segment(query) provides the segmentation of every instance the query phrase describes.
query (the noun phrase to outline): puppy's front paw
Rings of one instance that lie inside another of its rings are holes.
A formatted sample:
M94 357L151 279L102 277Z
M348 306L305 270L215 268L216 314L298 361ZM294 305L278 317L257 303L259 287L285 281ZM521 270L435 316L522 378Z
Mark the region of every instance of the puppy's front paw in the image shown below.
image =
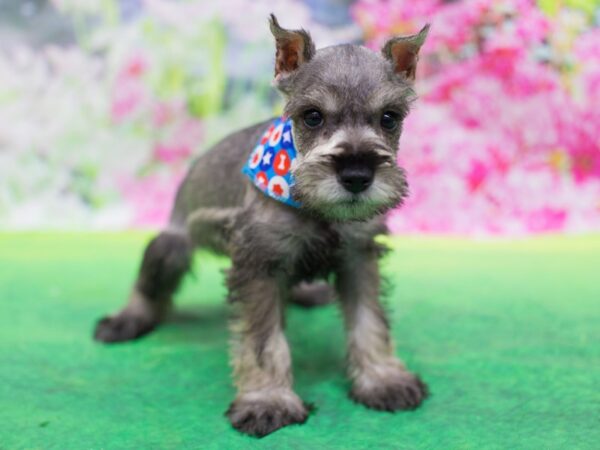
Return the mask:
M354 383L350 395L352 399L372 409L388 411L407 410L414 409L419 406L428 394L427 387L418 376L409 372L402 370L397 370L380 378L361 376Z
M112 317L104 317L97 322L94 334L94 339L100 341L107 343L111 343L132 340L148 333L155 327L155 323L146 319L130 315L119 315Z
M301 400L292 392L285 392L281 393L276 392L261 392L244 394L232 403L226 413L233 427L242 432L257 437L262 437L288 425L304 423L308 416L308 411Z

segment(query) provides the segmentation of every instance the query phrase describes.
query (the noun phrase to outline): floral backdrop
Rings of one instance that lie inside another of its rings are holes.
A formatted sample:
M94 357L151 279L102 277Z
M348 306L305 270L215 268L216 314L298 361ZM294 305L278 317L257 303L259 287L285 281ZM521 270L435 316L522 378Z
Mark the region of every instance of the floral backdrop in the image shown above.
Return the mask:
M389 215L392 231L486 235L519 235L544 232L585 232L600 229L600 0L421 0L417 1L331 0L321 1L195 0L0 0L0 228L103 228L158 227L164 225L177 184L193 158L233 129L270 117L281 110L281 100L271 87L273 46L265 18L273 11L284 26L308 28L319 46L356 41L377 50L389 35L413 33L428 21L433 27L421 55L417 87L420 97L406 124L400 147L399 163L408 169L411 197L405 206Z

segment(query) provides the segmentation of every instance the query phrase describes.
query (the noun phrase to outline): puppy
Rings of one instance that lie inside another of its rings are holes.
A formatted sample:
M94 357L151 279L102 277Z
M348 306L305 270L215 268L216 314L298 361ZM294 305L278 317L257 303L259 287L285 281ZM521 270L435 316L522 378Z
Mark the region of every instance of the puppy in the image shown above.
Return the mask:
M107 343L135 339L154 329L164 319L181 279L190 267L194 247L205 247L230 257L233 263L227 277L230 303L234 306L232 360L237 395L226 413L233 426L244 433L261 437L289 424L302 423L307 419L308 409L292 388L290 351L284 333L284 309L287 301L305 301L313 295L323 300L335 288L347 331L349 376L352 382L350 398L373 409L393 411L418 407L426 395L426 387L394 354L388 323L379 299L381 282L377 263L383 249L373 239L385 231L383 213L401 204L407 193L405 173L395 162L403 121L414 98L413 86L419 50L426 38L428 25L415 35L390 39L379 54L357 45L338 45L318 50L305 30L285 30L272 14L269 25L276 44L274 85L285 97L284 117L269 120L232 134L196 160L178 191L169 226L150 242L144 253L139 275L126 306L115 315L99 320L94 338Z

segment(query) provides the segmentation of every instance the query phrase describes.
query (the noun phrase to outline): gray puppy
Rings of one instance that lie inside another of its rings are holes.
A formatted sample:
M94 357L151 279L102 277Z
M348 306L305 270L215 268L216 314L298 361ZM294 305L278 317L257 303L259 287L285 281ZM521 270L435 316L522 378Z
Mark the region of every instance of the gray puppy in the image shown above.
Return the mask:
M262 193L242 172L251 152L274 120L264 122L228 136L196 161L178 191L169 227L150 242L144 254L139 275L126 306L117 314L98 321L94 338L106 342L128 341L147 333L159 324L170 307L171 298L190 266L194 247L205 247L231 257L232 265L227 278L231 301L237 311L231 325L234 336L232 359L237 396L226 413L235 429L260 437L284 426L305 421L309 410L292 388L290 351L284 333L284 309L286 301L308 302L312 295L321 300L334 293L325 280L332 276L347 330L349 375L352 381L351 398L373 409L392 411L416 408L426 396L426 386L395 356L386 317L379 301L380 283L378 260L383 251L373 238L385 231L383 213L401 203L408 190L404 172L395 162L403 121L414 98L413 85L419 50L427 35L428 26L416 35L390 39L379 54L357 45L340 45L316 50L308 33L303 30L285 30L272 15L269 26L276 40L275 85L285 98L285 117L289 118L297 155L291 167L291 197L300 207L293 207Z

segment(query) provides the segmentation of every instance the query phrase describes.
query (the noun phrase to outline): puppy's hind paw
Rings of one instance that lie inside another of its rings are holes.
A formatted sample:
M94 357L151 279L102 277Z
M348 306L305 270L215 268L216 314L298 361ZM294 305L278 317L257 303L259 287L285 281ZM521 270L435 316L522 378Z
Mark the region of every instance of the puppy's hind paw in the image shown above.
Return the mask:
M368 382L360 382L355 383L350 393L350 397L355 401L363 404L368 407L373 409L393 412L399 410L411 410L417 408L428 395L428 390L426 385L418 376L408 372L401 372L400 374L374 382L371 380Z
M283 427L294 424L302 424L307 420L308 414L308 410L296 395L289 396L289 394L278 398L270 395L264 398L245 398L246 396L236 399L227 410L226 415L229 419L233 427L239 431L257 437L263 437ZM251 393L248 397L254 397Z
M104 317L97 322L94 333L95 340L107 343L112 343L126 341L136 339L148 333L154 329L156 325L154 322L134 316L128 315L118 315L113 317Z

